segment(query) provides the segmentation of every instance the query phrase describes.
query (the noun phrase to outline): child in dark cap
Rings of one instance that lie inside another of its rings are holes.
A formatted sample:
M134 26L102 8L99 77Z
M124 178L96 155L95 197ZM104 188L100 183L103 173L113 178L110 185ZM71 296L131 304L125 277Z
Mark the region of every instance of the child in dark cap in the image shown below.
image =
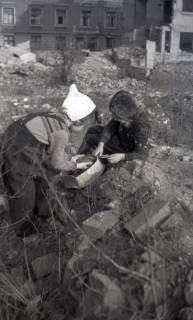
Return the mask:
M146 115L144 112L139 110L134 99L128 91L121 90L114 95L110 102L109 108L112 113L112 118L108 124L105 127L97 126L89 128L87 132L84 140L79 150L79 153L92 153L99 156L106 155L108 162L114 164L124 160L132 160L137 159L144 160L148 153L147 143L150 132L150 125Z

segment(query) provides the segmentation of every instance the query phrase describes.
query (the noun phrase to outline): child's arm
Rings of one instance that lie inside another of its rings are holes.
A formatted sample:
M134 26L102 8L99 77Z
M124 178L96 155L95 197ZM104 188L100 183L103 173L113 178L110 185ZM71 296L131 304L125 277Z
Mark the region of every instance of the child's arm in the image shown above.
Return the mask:
M104 128L102 132L102 134L98 145L94 152L94 155L102 155L103 153L104 147L105 145L111 138L116 132L118 125L118 124L115 120L111 120Z

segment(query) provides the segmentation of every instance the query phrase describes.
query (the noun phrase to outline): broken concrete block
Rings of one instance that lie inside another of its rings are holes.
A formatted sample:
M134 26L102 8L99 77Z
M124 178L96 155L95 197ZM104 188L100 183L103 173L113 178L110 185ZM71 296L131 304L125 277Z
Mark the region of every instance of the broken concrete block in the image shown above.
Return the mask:
M9 51L11 53L16 57L19 57L17 58L21 57L22 54L25 54L26 51L23 49L16 46L14 46L6 45L6 47Z
M94 269L91 274L90 276L90 280L91 286L97 289L99 289L99 291L103 293L103 301L104 307L105 307L112 311L120 307L123 307L125 303L125 299L122 291L120 287L112 280L107 276L99 272L98 270Z
M20 60L25 63L34 62L36 62L36 56L35 54L31 52L26 52L28 53L25 53L21 55L20 56Z
M146 204L145 204L143 208L139 209L135 217L127 223L124 226L125 229L131 233L136 233L134 234L139 235L147 231L147 228L154 228L163 221L167 218L172 215L168 202L162 199L157 197L158 198L154 199Z
M20 48L21 49L26 51L30 51L30 41L29 40L21 43L18 43L16 47Z
M110 230L114 228L117 223L118 225L120 214L121 213L117 213L110 211L102 211L104 212L99 212L95 214L94 215L83 222L82 228L85 233L89 238L91 241L95 241L100 238L104 237L105 233Z
M35 260L31 262L32 268L34 273L36 277L36 279L39 279L47 275L56 270L57 266L57 254L55 253L50 253L46 255L41 257L36 258Z

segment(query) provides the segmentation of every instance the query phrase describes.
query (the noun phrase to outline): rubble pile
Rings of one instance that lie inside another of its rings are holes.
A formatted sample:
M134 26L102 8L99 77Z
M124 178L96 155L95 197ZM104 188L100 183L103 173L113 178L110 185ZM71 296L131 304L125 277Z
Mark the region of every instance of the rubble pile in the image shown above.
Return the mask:
M165 92L161 84L157 87L156 81L147 83L131 78L119 79L118 67L109 60L105 53L90 53L81 64L75 65L72 75L79 89L90 95L96 103L101 123L105 123L110 117L108 106L109 100L116 91L124 89L133 93L140 107L147 110L152 124L152 136L149 142L150 146L149 157L145 163L139 161L123 163L108 169L95 184L91 184L84 190L74 192L71 196L72 202L72 216L66 216L66 224L62 225L52 217L42 225L42 233L23 241L16 239L6 214L1 216L0 229L1 240L0 253L0 272L1 310L2 318L11 318L46 320L133 319L160 319L169 320L173 319L188 320L192 315L192 271L191 273L193 245L192 192L193 153L189 146L175 145L173 138L168 138L173 128L177 132L178 125L182 129L186 138L179 142L190 142L190 113L192 106L192 93L184 91L179 93ZM53 61L48 61L45 66L44 56L37 61L21 61L19 53L11 53L6 47L0 50L1 63L0 88L2 95L1 103L0 130L2 132L7 123L29 112L39 111L40 107L44 110L59 110L68 88L58 80L54 73Z

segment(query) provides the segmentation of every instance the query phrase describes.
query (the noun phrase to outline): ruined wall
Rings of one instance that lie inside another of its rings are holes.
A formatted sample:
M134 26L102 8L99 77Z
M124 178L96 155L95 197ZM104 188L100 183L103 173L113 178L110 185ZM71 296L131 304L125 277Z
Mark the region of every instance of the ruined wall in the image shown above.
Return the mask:
M124 0L123 7L123 21L122 21L124 32L128 32L132 30L135 23L135 0Z
M174 3L174 11L172 25L171 44L171 53L172 59L176 59L179 54L180 46L180 33L184 32L187 33L193 33L193 12L184 12L183 9L183 0L176 0ZM182 59L182 55L181 53L181 57Z

